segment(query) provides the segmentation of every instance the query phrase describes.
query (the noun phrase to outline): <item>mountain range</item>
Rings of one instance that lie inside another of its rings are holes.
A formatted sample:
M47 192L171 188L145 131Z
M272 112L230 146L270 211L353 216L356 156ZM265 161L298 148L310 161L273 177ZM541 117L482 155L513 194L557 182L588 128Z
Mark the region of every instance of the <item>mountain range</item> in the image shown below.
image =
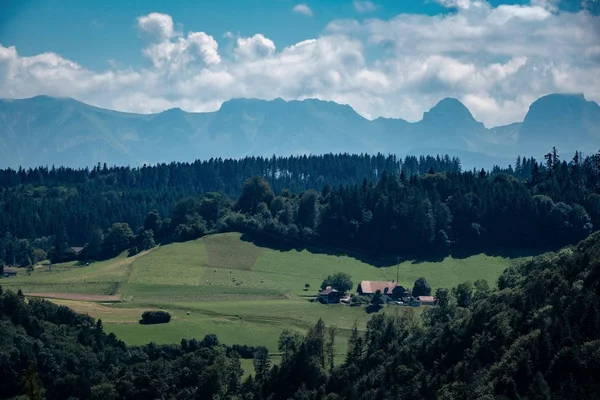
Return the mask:
M536 100L530 107L523 121L504 126L488 128L474 118L466 106L456 99L445 98L424 114L422 120L412 123L401 119L379 118L372 120L365 119L347 105L313 99L298 101L243 99L226 100L216 112L192 113L175 108L156 114L133 114L98 108L73 99L39 96L27 99L0 99L0 168L33 167L43 165L82 167L105 163L112 165L136 165L215 158L237 158L250 155L259 156L335 153L392 153L400 155L443 154L460 157L464 168L514 164L515 155L540 157L555 146L565 155L574 151L595 152L600 148L600 106L579 94L551 94Z

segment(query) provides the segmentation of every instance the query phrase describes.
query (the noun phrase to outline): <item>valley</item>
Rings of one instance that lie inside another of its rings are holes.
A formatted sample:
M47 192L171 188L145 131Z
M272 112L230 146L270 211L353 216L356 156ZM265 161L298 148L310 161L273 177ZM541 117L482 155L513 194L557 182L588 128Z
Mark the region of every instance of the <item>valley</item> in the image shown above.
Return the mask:
M361 280L392 281L399 275L401 284L410 288L418 277L425 277L434 291L438 288L451 288L464 281L487 280L492 287L503 269L530 258L521 252L506 252L506 256L480 254L456 258L449 256L438 262L419 262L408 260L400 263L399 267L376 267L351 257L296 250L283 251L257 245L238 232L206 236L197 240L160 246L132 257L123 254L113 259L93 263L86 267L75 262L59 265L36 267L31 275L22 274L2 281L2 287L43 296L47 292L51 301L103 320L106 331L113 332L128 344L139 345L152 341L158 343L178 343L184 338L201 338L208 334L215 334L226 344L263 345L276 355L278 337L284 329L293 329L303 333L320 318L339 330L338 352L343 353L354 322L363 330L371 316L364 308L344 305L325 305L307 300L315 296L324 278L336 272L345 272L351 275L355 290ZM162 309L174 315L169 324L149 325L137 324L143 310ZM411 312L418 314L425 308L402 307L389 304L382 311L391 314ZM109 303L105 300L93 302L79 295L117 295L121 301ZM69 295L81 300L68 300ZM306 282L311 288L305 290Z

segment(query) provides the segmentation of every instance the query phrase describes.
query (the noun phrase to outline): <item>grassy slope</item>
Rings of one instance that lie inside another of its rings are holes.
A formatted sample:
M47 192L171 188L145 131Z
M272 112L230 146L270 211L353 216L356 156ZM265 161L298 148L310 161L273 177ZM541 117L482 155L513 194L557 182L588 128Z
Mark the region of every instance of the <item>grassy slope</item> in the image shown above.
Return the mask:
M329 306L309 302L301 296L313 295L325 276L340 271L349 272L356 286L360 280L391 280L396 278L396 268L377 268L353 258L293 250L281 251L259 246L241 239L239 234L231 233L211 236L194 241L163 246L130 258L122 255L114 259L82 267L73 263L55 266L50 273L45 267L37 268L31 276L22 275L2 281L3 286L15 289L23 288L24 292L62 292L112 294L118 291L126 301L116 305L107 305L85 302L55 301L104 320L106 329L113 332L130 344L179 342L183 338L201 338L206 334L215 332L224 343L263 345L276 352L277 338L283 329L289 328L304 332L320 317L339 329L338 352L344 352L350 328L356 322L362 329L370 317L364 309L339 305ZM438 287L451 287L466 280L487 279L492 285L502 270L517 260L481 254L459 259L448 257L441 262L402 263L399 268L400 284L410 287L417 277L424 276L434 289ZM174 318L170 324L143 326L136 323L143 309L162 308L171 312ZM389 306L383 312L407 312L408 308ZM311 285L310 292L303 291L305 282ZM422 308L414 310L418 315Z

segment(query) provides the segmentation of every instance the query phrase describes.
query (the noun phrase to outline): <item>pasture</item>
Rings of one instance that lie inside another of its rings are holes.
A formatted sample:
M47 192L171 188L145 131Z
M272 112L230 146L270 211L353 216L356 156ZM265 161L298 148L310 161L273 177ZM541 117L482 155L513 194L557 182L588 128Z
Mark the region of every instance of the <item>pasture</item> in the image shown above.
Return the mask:
M363 330L370 316L363 307L311 303L307 298L315 295L322 281L327 275L342 271L351 274L355 289L361 280L396 280L396 267L376 267L352 257L317 253L306 250L280 250L259 246L235 232L209 236L193 241L162 246L132 257L123 254L113 259L85 266L75 263L36 267L31 275L21 274L0 282L4 288L54 297L53 301L103 320L106 331L115 333L128 344L161 343L177 343L183 338L201 338L207 334L215 333L223 343L232 344L264 345L272 352L277 352L277 339L284 328L304 332L320 318L338 329L336 349L340 356L345 351L350 331L354 324ZM502 270L523 258L480 254L462 257L448 257L438 262L403 261L398 267L399 283L410 289L417 277L425 277L434 290L439 287L451 288L461 282L485 279L493 286ZM143 310L163 309L171 313L173 319L169 324L141 325L137 323ZM424 307L416 308L388 305L381 312L389 313L410 313L417 322ZM117 295L122 301L113 303L92 302L96 298L90 295ZM304 290L305 283L310 285L309 291Z

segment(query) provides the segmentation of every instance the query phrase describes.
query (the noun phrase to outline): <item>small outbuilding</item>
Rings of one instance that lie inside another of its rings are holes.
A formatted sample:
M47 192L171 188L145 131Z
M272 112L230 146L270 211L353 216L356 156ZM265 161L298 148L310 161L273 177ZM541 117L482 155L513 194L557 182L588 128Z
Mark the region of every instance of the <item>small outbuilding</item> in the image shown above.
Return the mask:
M435 305L436 299L432 296L418 296L417 299L420 303L422 305Z
M319 301L325 304L331 304L340 303L340 300L341 296L340 292L330 286L328 286L328 287L320 292L318 296Z
M70 247L70 251L71 250L77 255L83 251L84 249L84 247Z
M6 277L16 276L17 275L17 271L16 269L8 268L4 268L3 272L3 276Z
M410 292L406 291L404 291L401 295L401 297L402 301L406 303L411 303L409 302L413 301L413 297Z

